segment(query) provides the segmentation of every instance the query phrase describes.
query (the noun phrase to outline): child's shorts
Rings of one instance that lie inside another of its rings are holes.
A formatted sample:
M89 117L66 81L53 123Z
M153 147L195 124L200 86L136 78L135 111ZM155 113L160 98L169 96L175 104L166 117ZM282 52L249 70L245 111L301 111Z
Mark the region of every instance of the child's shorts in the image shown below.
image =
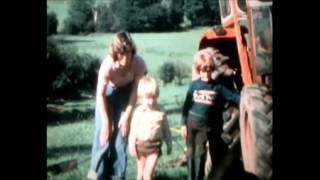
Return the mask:
M140 156L147 156L153 153L155 153L159 154L160 157L161 153L161 147L162 143L161 140L137 140L136 142L136 146L138 158Z

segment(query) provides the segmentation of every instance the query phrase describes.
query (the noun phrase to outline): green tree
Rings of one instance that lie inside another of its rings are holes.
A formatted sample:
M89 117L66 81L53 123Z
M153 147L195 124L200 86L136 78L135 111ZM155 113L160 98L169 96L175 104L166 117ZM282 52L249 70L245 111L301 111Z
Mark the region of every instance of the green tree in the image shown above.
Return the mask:
M126 0L117 0L112 2L110 6L110 11L111 9L113 16L114 14L114 20L113 24L111 28L112 31L117 31L125 29L125 30L129 30L128 27L127 23L128 19L130 16L132 11L132 7L130 6L131 2Z
M68 11L68 16L66 20L64 22L64 32L69 33L67 34L72 34L89 33L94 32L94 9L95 3L94 5L94 0L70 0L70 3Z
M111 28L114 22L114 18L112 10L108 7L106 3L104 4L100 4L97 6L96 7L96 13L95 11L97 18L95 23L96 31L97 32L109 32L113 29Z
M211 25L219 23L219 11L218 0L213 1L207 0L185 0L184 6L185 16L191 21L192 25L192 26Z
M180 27L180 25L183 21L183 16L184 14L183 9L184 1L182 0L171 0L171 2L167 8L168 10L168 24L171 25L172 29L179 29Z
M114 12L114 21L112 29L113 30L125 29L129 31L139 32L158 31L164 31L168 30L177 29L182 21L183 17L183 0L175 0L177 1L169 0L120 0L116 1L113 1L110 9Z
M57 33L58 21L56 13L52 12L51 11L48 15L47 13L47 36L52 35L50 34L55 34Z

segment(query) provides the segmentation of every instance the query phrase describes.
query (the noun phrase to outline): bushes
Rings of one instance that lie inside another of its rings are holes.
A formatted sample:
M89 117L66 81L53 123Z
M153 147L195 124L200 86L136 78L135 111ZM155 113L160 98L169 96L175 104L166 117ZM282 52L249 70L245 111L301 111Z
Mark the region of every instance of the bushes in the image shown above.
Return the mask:
M183 85L182 81L184 80L182 79L189 78L191 74L191 67L187 65L187 64L180 60L177 60L174 65L175 69L176 84L177 83L179 85Z
M164 85L173 81L175 73L174 64L171 62L166 62L162 65L161 65L158 71L159 74L159 78L163 81Z
M88 55L81 55L83 56L78 55L75 51L71 51L67 53L67 58L65 62L65 68L61 74L60 73L52 84L52 88L55 93L58 97L69 98L77 98L81 97L81 92L90 92L92 93L95 88L97 73L96 74L95 69L98 69L97 63L93 63L98 61L93 60L95 59Z
M47 58L46 62L47 76L47 97L51 98L56 99L60 98L67 99L79 98L83 92L88 93L92 93L95 89L96 81L100 62L99 62L98 58L93 57L87 54L81 55L77 53L76 49L68 48L64 48L59 47L57 41L53 39L48 39L47 46Z
M46 80L47 86L46 84L48 95L48 96L52 96L54 94L52 85L58 76L62 73L65 68L66 65L64 61L63 60L62 54L59 49L57 41L51 38L47 38L47 57L45 65L47 81Z
M190 77L190 73L191 67L190 67L185 63L182 61L178 60L174 62L172 62L168 61L159 67L158 72L159 77L166 86L167 83L171 83L173 80L177 80L175 81L177 85L183 85L182 81L184 80L182 79L188 78Z
M191 23L192 26L201 26L208 25L219 24L220 20L219 11L219 6L218 1L197 0L186 0L184 4L184 13L186 17Z
M179 25L182 21L183 14L182 11L182 5L178 6L177 2L166 5L161 3L153 3L146 6L146 5L143 6L138 4L130 8L130 13L127 18L124 16L118 16L123 19L123 18L127 19L125 28L130 31L139 32L162 31L175 30L179 28Z
M47 36L54 34L57 34L58 21L56 13L52 12L51 11L48 15L47 13Z

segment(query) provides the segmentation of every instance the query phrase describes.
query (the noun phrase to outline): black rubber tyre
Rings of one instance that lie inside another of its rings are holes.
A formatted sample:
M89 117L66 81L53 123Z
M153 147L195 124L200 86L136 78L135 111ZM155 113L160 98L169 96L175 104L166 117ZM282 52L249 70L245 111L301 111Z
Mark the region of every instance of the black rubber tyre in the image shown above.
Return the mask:
M242 156L244 165L244 169L248 172L254 174L261 179L266 180L272 179L272 158L273 148L272 143L273 135L272 102L272 96L270 91L264 86L260 86L256 84L251 85L243 87L241 94L240 111L240 130L241 144Z

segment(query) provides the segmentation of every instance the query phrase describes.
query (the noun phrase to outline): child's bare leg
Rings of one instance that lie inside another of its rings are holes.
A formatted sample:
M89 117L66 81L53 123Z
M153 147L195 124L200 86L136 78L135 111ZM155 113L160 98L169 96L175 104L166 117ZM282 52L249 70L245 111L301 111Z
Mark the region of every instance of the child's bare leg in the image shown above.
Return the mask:
M141 155L137 161L137 180L143 180L143 174L146 163L146 157L142 156Z
M147 156L144 170L144 175L143 173L144 180L151 180L152 178L153 173L155 169L158 159L159 159L159 155L156 153L154 153Z

